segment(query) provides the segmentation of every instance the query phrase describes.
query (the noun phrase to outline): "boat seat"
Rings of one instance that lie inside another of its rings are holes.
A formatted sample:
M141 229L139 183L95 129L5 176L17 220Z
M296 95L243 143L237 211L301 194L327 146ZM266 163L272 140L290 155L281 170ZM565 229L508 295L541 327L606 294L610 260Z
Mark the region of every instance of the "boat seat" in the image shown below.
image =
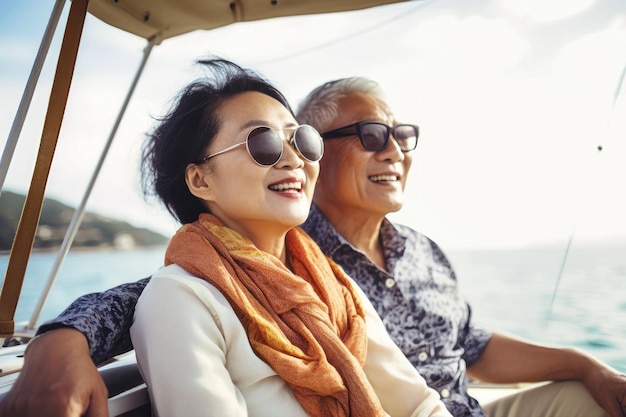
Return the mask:
M139 372L134 352L116 357L106 364L99 367L98 369L107 387L109 395L108 405L110 417L151 417L151 411L147 388ZM26 344L0 349L0 402L2 401L19 375L20 370L23 364L23 356Z
M100 367L99 371L107 387L109 396L108 404L110 416L127 417L151 417L151 411L147 389L146 385L139 371L134 354L134 351L121 357L117 357L114 362Z

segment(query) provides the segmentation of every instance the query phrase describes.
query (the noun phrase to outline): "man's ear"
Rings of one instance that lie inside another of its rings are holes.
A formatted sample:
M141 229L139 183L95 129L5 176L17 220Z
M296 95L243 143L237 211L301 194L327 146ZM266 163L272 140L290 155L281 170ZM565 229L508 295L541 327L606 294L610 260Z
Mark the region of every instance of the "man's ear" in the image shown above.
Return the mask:
M191 162L186 168L185 173L185 180L189 190L195 196L204 201L211 201L213 198L213 190L210 184L207 180L208 175L206 167Z

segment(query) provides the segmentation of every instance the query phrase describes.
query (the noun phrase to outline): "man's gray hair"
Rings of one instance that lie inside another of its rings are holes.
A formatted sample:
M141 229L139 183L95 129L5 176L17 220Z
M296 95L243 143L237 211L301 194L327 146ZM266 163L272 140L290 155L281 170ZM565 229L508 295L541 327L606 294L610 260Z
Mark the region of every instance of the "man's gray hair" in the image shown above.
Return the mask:
M296 118L300 124L310 124L321 133L327 130L329 126L338 115L339 111L339 100L347 95L355 93L361 93L371 95L375 97L384 103L385 101L384 93L379 84L372 80L362 77L349 77L328 82L314 89L299 105L296 114Z

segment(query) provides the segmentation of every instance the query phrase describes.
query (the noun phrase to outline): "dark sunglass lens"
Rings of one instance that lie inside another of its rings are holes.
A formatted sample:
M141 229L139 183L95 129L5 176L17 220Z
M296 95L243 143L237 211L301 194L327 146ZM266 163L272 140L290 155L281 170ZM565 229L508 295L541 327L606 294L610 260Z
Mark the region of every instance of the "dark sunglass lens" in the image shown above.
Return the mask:
M412 150L416 148L418 136L418 132L417 127L410 125L399 125L394 128L393 135L398 144L403 151L408 151Z
M366 123L361 125L360 132L360 138L363 145L366 149L374 151L379 151L385 149L387 142L388 137L388 133L387 126L379 123Z
M300 125L294 133L294 139L295 147L302 156L310 162L316 162L320 160L323 154L324 147L322 139L318 132L312 127L308 125Z
M270 166L278 162L282 154L283 145L282 140L276 132L267 127L260 127L251 131L248 136L247 145L248 150L251 156L259 165Z

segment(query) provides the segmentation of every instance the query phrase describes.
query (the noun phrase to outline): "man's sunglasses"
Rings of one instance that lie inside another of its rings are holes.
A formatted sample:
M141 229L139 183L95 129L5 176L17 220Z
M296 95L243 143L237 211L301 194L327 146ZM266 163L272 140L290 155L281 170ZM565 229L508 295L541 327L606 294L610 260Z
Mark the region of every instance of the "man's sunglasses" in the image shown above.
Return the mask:
M281 158L283 154L283 146L284 142L280 135L270 127L262 126L253 129L249 132L245 141L231 146L202 158L198 163L202 163L216 156L234 149L245 144L249 155L258 165L270 167L276 164ZM317 162L322 158L324 147L322 138L319 134L312 126L306 125L301 125L296 128L288 142L303 158L309 162Z
M345 126L326 132L321 135L323 139L329 139L352 136L358 136L361 143L364 148L371 151L380 151L386 149L391 134L403 152L409 152L416 148L419 135L419 126L408 124L399 124L391 127L383 123L371 121L361 121L356 123Z

